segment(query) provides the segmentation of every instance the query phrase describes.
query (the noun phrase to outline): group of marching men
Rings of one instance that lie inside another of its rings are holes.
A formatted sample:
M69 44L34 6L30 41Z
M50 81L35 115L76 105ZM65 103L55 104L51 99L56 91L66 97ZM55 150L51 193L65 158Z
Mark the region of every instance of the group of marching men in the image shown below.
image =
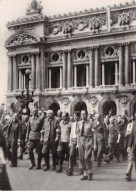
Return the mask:
M129 160L126 175L126 180L130 181L133 164L136 158L136 115L134 115L132 119L128 118L124 115L118 115L116 119L112 115L112 111L111 109L104 119L102 119L100 114L88 114L86 110L82 110L81 112L76 111L73 117L69 117L69 113L58 110L57 116L54 117L53 110L43 111L39 111L35 108L33 108L30 115L23 113L20 118L16 112L9 115L2 116L0 123L0 129L4 136L6 144L6 155L11 162L10 167L17 167L17 158L23 159L23 154L28 151L31 164L29 167L30 170L36 167L36 169L41 169L41 160L44 159L45 163L44 171L50 170L50 151L52 154L52 170L54 170L58 173L62 172L64 159L68 159L68 168L65 175L72 176L75 163L77 158L79 159L79 169L83 175L80 180L92 180L93 171L92 170L92 154L95 161L97 161L97 166L100 167L103 160L108 163L113 160L114 155L116 157L118 162L120 162L120 155L125 160L127 156ZM34 149L38 155L36 164L35 162L35 155ZM16 156L18 152L20 156Z

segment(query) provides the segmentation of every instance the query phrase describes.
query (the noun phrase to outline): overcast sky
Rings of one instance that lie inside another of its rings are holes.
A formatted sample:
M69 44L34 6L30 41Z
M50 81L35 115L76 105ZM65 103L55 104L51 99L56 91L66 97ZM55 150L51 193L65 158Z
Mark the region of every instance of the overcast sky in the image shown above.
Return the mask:
M7 66L8 62L6 54L6 49L4 48L4 44L6 40L9 37L7 28L6 27L6 23L13 20L17 19L17 18L25 16L27 4L31 2L33 0L0 0L0 102L1 104L4 100L5 102L5 96L7 88ZM125 2L124 0L74 0L41 0L41 4L43 5L43 14L49 16L51 16L55 14L60 14L77 11L84 10L84 9L97 8L105 7L109 5L117 4ZM127 2L131 2L133 0L127 0Z

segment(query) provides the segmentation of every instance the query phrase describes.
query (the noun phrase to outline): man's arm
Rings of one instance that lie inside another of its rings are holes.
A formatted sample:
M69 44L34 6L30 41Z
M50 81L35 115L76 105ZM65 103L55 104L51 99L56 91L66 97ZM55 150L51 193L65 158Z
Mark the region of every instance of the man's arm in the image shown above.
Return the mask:
M30 119L29 119L27 127L26 138L26 140L28 140L30 131L31 131L31 128Z

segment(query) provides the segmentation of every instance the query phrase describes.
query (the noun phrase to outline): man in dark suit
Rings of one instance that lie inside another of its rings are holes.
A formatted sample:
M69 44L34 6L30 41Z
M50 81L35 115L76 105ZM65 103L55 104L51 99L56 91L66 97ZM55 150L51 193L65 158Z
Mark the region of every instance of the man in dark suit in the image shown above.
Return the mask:
M136 114L135 112L134 119L134 120L132 124L133 125L132 128L132 132L131 132L129 141L128 146L127 153L128 151L128 165L126 173L126 179L127 181L131 181L131 175L134 161L135 163L135 168L136 166Z
M26 144L25 140L26 136L27 128L29 117L30 116L26 114L25 116L23 113L22 118L21 124L22 126L22 130L21 135L22 133L21 142L20 149L20 153L18 158L21 159L23 159L23 154L25 151Z
M45 162L46 160L46 165L44 169L44 171L47 171L48 170L50 166L49 165L49 156L50 150L52 151L53 163L52 171L53 170L57 169L56 168L56 164L57 150L57 144L56 133L57 125L56 121L53 116L53 112L52 110L48 110L47 113L47 118L44 119L44 123L43 125L41 134L42 134L41 138L41 142L43 142L43 147L42 152L44 156Z
M9 149L11 149L12 154L11 161L11 165L9 166L13 167L17 167L17 149L19 144L20 146L21 138L21 125L19 121L18 120L18 115L15 113L14 112L12 119L12 120L9 125L8 128L8 135L9 145Z
M33 150L36 149L38 153L38 157L36 169L41 169L41 163L42 155L41 151L42 147L40 142L41 134L40 132L42 127L42 122L41 118L38 117L38 110L35 108L34 108L31 113L32 116L29 119L27 127L26 139L29 155L31 163L30 167L28 168L31 169L34 167L35 167L35 160Z

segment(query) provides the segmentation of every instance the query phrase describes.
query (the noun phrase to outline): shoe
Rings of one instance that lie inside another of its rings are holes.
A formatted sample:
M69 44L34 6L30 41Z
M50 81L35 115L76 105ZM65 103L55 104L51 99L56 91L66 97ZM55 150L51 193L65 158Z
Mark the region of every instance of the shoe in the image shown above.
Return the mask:
M125 178L127 181L131 181L131 175L127 173Z
M8 166L13 167L17 167L17 165L11 164Z
M53 166L52 169L52 171L56 170L56 166Z
M36 170L42 169L41 168L41 166L36 166Z
M47 166L45 166L44 171L50 170L49 169L49 167Z
M29 168L30 171L34 166L35 168L35 164L31 164Z
M63 171L61 170L63 169L60 168L56 169L57 174L58 173L61 173Z
M19 156L18 159L23 160L23 156Z
M88 174L88 180L92 180L92 174Z
M87 176L83 176L80 180L88 180L88 177Z
M83 174L83 170L81 169L79 173L80 175Z
M71 171L67 172L66 173L67 176L72 176L73 174L73 172Z

